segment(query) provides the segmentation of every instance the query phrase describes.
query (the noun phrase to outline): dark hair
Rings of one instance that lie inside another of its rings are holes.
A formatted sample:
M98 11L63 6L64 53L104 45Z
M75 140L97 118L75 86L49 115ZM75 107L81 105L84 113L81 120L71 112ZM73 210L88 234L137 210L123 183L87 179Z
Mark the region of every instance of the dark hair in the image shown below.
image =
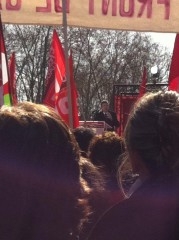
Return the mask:
M108 100L102 100L101 102L101 106L104 102L105 103L109 104Z
M173 91L168 91L164 92L160 91L156 93L150 93L143 96L135 105L132 111L129 116L124 135L126 145L128 152L136 151L140 156L145 165L148 169L152 175L159 176L167 174L171 174L178 170L179 156L179 149L178 145L179 141L179 94Z
M88 217L88 221L86 222L85 223L83 228L80 234L80 239L86 239L90 230L95 224L98 218L103 214L105 210L109 208L109 200L108 193L106 189L106 185L105 178L102 173L98 168L98 167L93 164L89 159L82 157L80 159L81 175L83 180L86 187L86 189L85 193L89 203L90 208L89 209L90 213Z
M75 137L78 143L81 150L87 154L90 142L93 138L95 136L95 132L90 128L82 127L78 127L73 130L73 132Z
M59 239L67 239L71 236L77 233L80 224L85 212L85 208L81 203L83 186L81 182L79 160L79 150L74 137L67 126L55 112L54 110L42 105L26 102L11 107L3 106L0 111L0 162L1 168L8 170L11 174L6 174L12 177L16 173L13 184L12 180L11 186L16 186L18 189L21 184L23 185L22 209L20 209L17 219L11 217L10 210L6 209L7 215L14 220L14 225L16 221L22 224L17 231L22 228L27 234L36 234L31 230L34 230L34 224L38 225L37 229L38 237L42 227L46 222L48 230L43 228L44 232L48 232L48 236L53 238L52 232L59 235ZM22 215L29 223L26 228L23 224ZM46 212L48 212L53 220L48 220ZM14 201L13 205L18 201L19 195L17 199L8 199ZM39 205L39 207L35 207L33 198ZM56 225L59 230L55 233ZM12 220L8 223L13 225ZM46 194L41 194L43 190ZM17 178L20 179L17 184ZM38 215L39 219L34 216ZM16 192L16 188L12 191ZM29 202L29 210L27 207ZM32 214L36 211L36 215ZM31 221L34 217L35 221Z
M68 177L68 181L78 181L79 177L79 169L78 165L79 153L74 137L67 126L53 110L41 105L27 102L25 103L21 103L14 107L10 107L2 106L0 113L0 153L1 151L0 160L4 158L13 160L15 157L17 161L21 161L21 164L25 164L46 169L52 168L55 174L55 171L58 175L60 171L64 176L73 169L74 173ZM66 159L65 161L61 161L58 159Z
M105 167L107 170L108 171L112 173L116 168L118 163L119 157L124 151L124 143L122 137L120 137L117 133L113 132L104 132L103 134L95 136L91 143L89 148L90 154L90 159L93 163L94 164L98 166Z
M89 158L94 165L97 166L103 176L105 181L106 199L106 203L108 204L108 208L120 201L124 199L125 196L120 182L120 175L118 171L119 168L123 160L121 156L124 151L124 145L122 137L120 137L117 133L113 132L108 132L108 131L94 137L90 144L89 151Z

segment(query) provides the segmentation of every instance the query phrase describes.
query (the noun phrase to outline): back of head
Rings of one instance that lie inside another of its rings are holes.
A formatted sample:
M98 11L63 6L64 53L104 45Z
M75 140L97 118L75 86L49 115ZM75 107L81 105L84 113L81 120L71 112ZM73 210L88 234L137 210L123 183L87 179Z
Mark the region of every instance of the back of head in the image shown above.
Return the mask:
M21 103L14 107L10 107L2 106L0 113L0 149L1 161L17 161L26 167L26 165L43 169L51 169L59 178L60 172L64 177L69 174L69 171L72 171L73 175L68 176L69 180L77 182L79 177L78 162L79 154L73 136L68 128L54 111L45 106L26 102L28 103Z
M89 145L91 141L95 135L95 132L90 128L80 127L78 127L74 129L73 132L77 142L78 142L79 146L81 150L82 151L86 153L88 152Z
M92 141L90 145L89 151L90 153L90 160L96 165L104 168L106 171L115 175L118 168L120 154L121 155L124 151L123 139L116 133L114 132L105 132L101 135L97 135Z
M50 239L50 235L52 239L67 239L71 233L75 231L80 221L80 217L83 215L82 210L79 206L79 199L81 196L81 190L79 160L79 154L77 145L75 140L69 129L55 112L51 109L45 106L31 103L21 103L16 106L12 107L3 106L0 111L0 146L1 186L1 200L0 205L8 218L8 222L1 220L0 225L1 230L9 228L12 235L17 236L21 239ZM12 217L12 213L6 204L12 205L15 213ZM9 199L7 203L3 200L3 194ZM25 235L21 238L21 229ZM12 227L16 229L14 234ZM4 186L11 190L7 191ZM27 238L28 233L31 237Z
M179 94L175 92L171 91L164 92L160 92L147 94L140 99L135 105L134 108L130 114L126 127L124 136L128 152L132 155L136 151L152 176L158 176L174 174L174 172L178 172L179 158L179 150L178 146L179 138Z
M124 151L124 147L123 140L117 133L113 132L107 132L109 131L105 132L101 135L97 135L92 141L89 148L89 158L93 164L97 166L101 172L102 175L104 176L106 193L106 202L108 206L109 207L124 199L124 195L122 190L121 192L121 185L119 181L118 170L122 162L122 157L121 159L122 154Z

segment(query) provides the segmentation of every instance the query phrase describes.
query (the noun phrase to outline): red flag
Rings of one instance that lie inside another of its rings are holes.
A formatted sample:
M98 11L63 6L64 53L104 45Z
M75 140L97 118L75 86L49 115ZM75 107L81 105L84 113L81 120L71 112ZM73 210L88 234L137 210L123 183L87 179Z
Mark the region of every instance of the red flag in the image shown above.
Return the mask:
M65 77L65 61L64 52L60 41L57 34L56 30L54 30L50 49L50 54L48 66L48 71L46 79L46 87L45 96L43 102L45 104L55 108L55 103L57 99L57 96L60 90L60 87L62 82Z
M54 107L55 107L55 61L54 48L53 44L54 38L52 38L52 42L51 43L49 56L48 65L48 70L45 82L45 91L43 101L43 103L49 106Z
M138 98L142 97L146 92L146 88L147 78L147 71L145 66L144 65L142 80L139 90L139 93Z
M171 61L169 77L168 82L168 90L171 90L179 92L179 34L176 34L176 36L174 46L173 53Z
M0 106L4 105L3 104L7 105L11 105L10 87L9 84L9 74L8 70L7 57L5 45L3 33L3 29L1 19L1 14L0 16Z
M9 68L10 84L10 91L12 102L13 105L17 104L18 100L17 99L16 82L15 64L15 55L14 51L11 55L9 62Z
M79 120L78 111L77 100L78 96L77 95L77 91L74 79L73 68L73 64L72 53L71 53L69 58L70 76L70 82L71 94L72 114L73 128L75 128L79 126ZM68 92L66 79L64 79L63 84L62 82L61 88L59 93L57 102L56 107L59 114L69 126L69 115L68 96Z
M68 102L67 83L65 78L61 86L60 92L58 93L57 100L55 106L56 109L58 113L65 122L69 125L69 119L68 112L69 114L68 107Z
M66 77L66 74L65 57L63 48L61 43L55 30L54 29L53 35L50 52L50 55L48 67L48 71L46 81L46 88L45 97L43 101L43 103L52 107L55 108L58 113L67 124L69 125L69 120L68 97ZM73 64L72 57L71 55L69 60L70 68L70 72L71 70L70 77L71 91L73 122L73 126L74 128L78 126L79 126L79 122L77 104L77 94L76 87L74 82L73 73Z

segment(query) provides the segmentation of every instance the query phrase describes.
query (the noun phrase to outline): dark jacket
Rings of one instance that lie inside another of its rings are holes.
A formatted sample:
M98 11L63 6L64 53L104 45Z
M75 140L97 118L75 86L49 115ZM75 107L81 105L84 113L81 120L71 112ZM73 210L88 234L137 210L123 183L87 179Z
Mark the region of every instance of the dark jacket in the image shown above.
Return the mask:
M110 126L112 127L106 129L106 130L113 131L115 130L115 127L119 127L120 124L117 118L117 117L116 113L112 111L108 111L108 112L111 116L111 118L110 118L101 111L100 111L96 113L94 117L94 121L103 121L109 125Z
M178 183L168 180L170 181L155 183L151 182L147 182L142 186L128 199L116 205L109 210L103 215L94 228L89 236L88 240L147 240L179 240L179 208L179 200L178 196L179 191L179 187Z

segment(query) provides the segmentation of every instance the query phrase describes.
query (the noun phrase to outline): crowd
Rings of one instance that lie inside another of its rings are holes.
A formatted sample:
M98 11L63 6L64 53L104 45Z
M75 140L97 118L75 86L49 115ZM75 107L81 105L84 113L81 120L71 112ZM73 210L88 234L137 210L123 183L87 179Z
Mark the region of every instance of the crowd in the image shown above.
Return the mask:
M136 102L129 115L123 136L119 136L115 131L108 130L97 136L92 129L81 127L71 130L56 113L53 109L43 105L28 102L20 103L12 107L4 106L0 108L0 239L5 240L99 240L133 240L175 240L179 239L178 225L179 221L179 131L179 94L172 91L160 92L146 94Z

